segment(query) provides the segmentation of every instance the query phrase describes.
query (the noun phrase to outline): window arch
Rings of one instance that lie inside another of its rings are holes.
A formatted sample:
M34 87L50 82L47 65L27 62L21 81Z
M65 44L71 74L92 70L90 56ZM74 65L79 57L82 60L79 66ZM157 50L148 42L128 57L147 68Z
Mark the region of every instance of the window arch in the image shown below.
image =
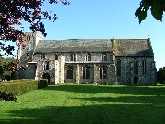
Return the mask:
M136 60L134 60L134 74L138 74L138 61Z
M86 55L86 59L85 57L86 61L91 61L91 54L89 53L87 54Z
M143 74L146 75L147 71L147 64L146 60L143 60L142 65L143 70Z
M30 36L27 36L27 40L29 41L30 40Z
M117 76L120 76L121 74L121 60L119 58L117 61Z
M88 66L84 66L83 69L83 79L90 79L90 66L86 65Z
M41 54L41 59L45 59L45 54Z
M107 67L104 65L100 67L100 79L107 79Z
M43 66L43 70L49 70L49 61L45 62L44 62Z
M71 54L71 61L76 61L76 54Z
M68 65L67 67L66 65L66 79L73 79L73 71L74 67L72 65Z
M55 54L55 60L58 60L58 56L59 55Z
M107 55L108 54L104 53L102 55L102 61L107 61Z

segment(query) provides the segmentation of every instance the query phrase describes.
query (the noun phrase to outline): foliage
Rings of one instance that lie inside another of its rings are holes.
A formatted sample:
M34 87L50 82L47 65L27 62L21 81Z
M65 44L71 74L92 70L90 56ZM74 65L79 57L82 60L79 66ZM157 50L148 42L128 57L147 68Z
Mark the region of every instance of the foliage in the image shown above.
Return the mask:
M16 81L16 83L12 83L6 82L0 84L0 91L4 91L8 93L12 92L13 93L17 95L20 95L31 91L34 90L38 89L38 81L32 80L18 80L20 81Z
M6 101L15 101L16 103L17 99L16 96L12 93L8 93L2 92L0 90L0 99L2 99Z
M0 78L3 80L8 79L9 81L12 73L13 71L14 73L17 69L17 62L15 58L5 58L0 56Z
M15 80L17 81L9 82L5 82L0 84L0 91L4 91L8 93L12 92L13 93L17 95L19 95L27 93L33 90L41 89L47 87L47 85L45 84L49 83L45 80L46 81L42 81L42 84L40 81L32 80Z
M38 85L38 89L40 89L44 88L48 86L48 80L44 79L40 80L39 79Z
M165 83L165 67L163 67L158 69L160 70L157 72L157 81L160 83Z
M164 114L165 116L165 86L154 86L146 87L134 86L130 86L94 85L76 85L68 84L64 85L49 86L41 90L36 90L26 94L16 97L18 98L17 103L11 102L0 101L0 123L16 124L19 123L23 124L32 123L36 123L43 124L47 123L72 124L112 124L122 124L140 124L149 123L156 124L163 124L165 121Z
M12 54L13 49L14 51L14 46L8 45L9 46L5 46L5 42L4 44L3 41L11 41L15 42L18 40L21 42L23 42L21 37L24 35L23 31L22 31L24 27L23 26L21 22L22 20L30 24L30 30L34 31L32 32L39 31L45 36L47 35L46 31L44 26L43 19L53 20L53 21L57 19L57 18L56 14L51 15L51 12L47 12L43 7L46 3L45 4L46 1L50 3L48 4L57 4L58 2L58 1L62 2L63 5L69 5L70 3L65 0L5 0L1 0L0 5L0 40L4 40L2 41L0 41L0 45L1 49L0 50L6 51L7 54Z
M7 58L0 56L0 79L5 80L10 80L11 79L11 75L15 72L19 71L20 70L24 70L29 68L29 66L27 65L23 65L18 68L17 67L18 64L22 62L19 60L14 59L16 58L11 57L7 57Z
M164 11L165 13L165 1L163 0L142 0L140 3L140 7L136 10L135 14L136 18L137 16L139 20L139 23L141 23L141 21L146 19L148 10L150 9L152 16L156 19L162 21L163 13Z

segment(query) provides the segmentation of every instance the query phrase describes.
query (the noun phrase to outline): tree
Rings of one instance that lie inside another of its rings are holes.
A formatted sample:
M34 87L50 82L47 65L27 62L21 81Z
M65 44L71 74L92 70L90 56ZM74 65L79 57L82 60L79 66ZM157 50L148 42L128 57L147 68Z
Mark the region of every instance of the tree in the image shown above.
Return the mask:
M140 24L141 22L141 21L146 19L148 10L150 9L152 16L156 19L162 21L163 13L164 11L165 13L165 1L163 0L142 0L140 3L140 7L136 10L135 14L136 18L137 16Z
M29 23L30 25L30 27L29 27L33 32L37 31L41 32L45 37L47 34L43 23L43 19L53 20L53 21L57 19L57 18L56 14L51 15L51 13L44 10L42 6L44 6L46 1L50 3L51 4L57 4L58 2L59 1L64 5L69 5L70 3L65 0L2 0L0 2L0 45L0 51L6 51L6 53L12 55L12 51L14 50L14 46L8 45L7 47L4 42L5 41L10 41L15 42L18 40L20 41L18 42L23 42L21 38L24 34L22 30L24 30L21 28L24 28L22 24L21 25L21 20L25 20L24 21Z
M13 58L8 58L0 57L0 77L2 80L6 80L4 79L9 80L10 80L11 76L12 73L16 71L17 71L17 60Z
M159 71L157 73L157 81L160 83L165 83L165 67L161 68L159 68Z

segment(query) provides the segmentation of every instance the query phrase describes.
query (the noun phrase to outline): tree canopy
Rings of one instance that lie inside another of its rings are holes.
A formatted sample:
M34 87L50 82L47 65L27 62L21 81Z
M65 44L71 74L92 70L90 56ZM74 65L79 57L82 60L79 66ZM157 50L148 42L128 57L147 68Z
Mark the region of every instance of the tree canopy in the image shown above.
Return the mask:
M157 81L162 84L163 83L165 83L165 67L159 68L159 71L157 73Z
M163 13L164 11L165 13L165 1L163 0L142 0L140 3L140 5L138 9L136 10L135 15L137 18L138 16L139 22L140 23L144 20L146 19L148 10L150 9L152 16L156 19L162 21Z
M0 78L3 80L8 78L9 79L10 78L12 73L16 71L17 71L17 60L13 58L9 57L8 58L0 57Z
M21 20L23 20L29 23L30 25L30 30L34 32L37 31L41 32L44 35L42 36L46 36L47 34L44 26L43 19L53 20L53 21L57 19L57 17L55 13L53 14L51 14L51 12L44 11L42 6L46 5L45 4L45 2L49 2L49 4L56 4L59 2L60 2L64 5L69 5L70 3L65 0L1 0L0 3L0 41L0 51L6 51L7 54L12 54L13 49L14 51L14 46L8 45L7 47L3 41L11 41L15 42L18 40L21 42L23 42L21 38L24 34L22 28L24 28L22 24L21 25Z

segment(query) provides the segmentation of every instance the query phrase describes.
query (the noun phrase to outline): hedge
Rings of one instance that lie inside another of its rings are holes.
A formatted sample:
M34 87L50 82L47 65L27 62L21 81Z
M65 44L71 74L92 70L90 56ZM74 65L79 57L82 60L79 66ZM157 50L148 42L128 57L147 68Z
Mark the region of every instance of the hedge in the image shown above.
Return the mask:
M9 93L11 92L15 94L16 95L22 95L22 94L30 92L30 91L40 89L48 86L48 81L46 80L42 80L38 81L34 80L15 80L17 81L5 82L0 82L0 91L6 91L4 92Z

